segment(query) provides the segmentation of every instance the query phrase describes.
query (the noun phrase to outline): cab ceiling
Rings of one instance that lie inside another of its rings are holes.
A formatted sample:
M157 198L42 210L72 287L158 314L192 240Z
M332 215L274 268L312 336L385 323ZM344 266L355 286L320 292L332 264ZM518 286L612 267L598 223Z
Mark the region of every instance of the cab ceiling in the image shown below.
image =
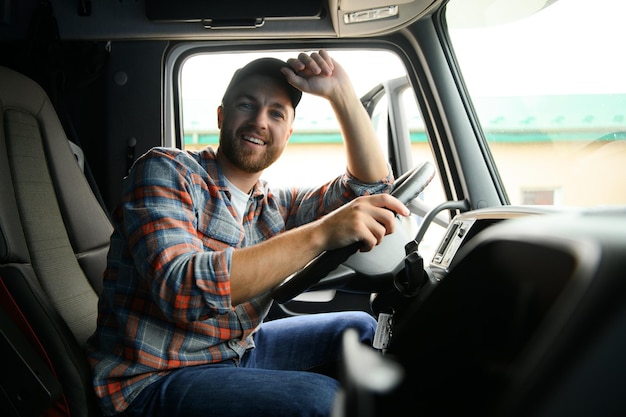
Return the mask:
M278 0L269 1L249 0L230 0L223 2L204 0L51 0L61 39L98 39L105 40L128 39L212 39L317 38L366 36L386 34L403 27L430 12L443 0ZM370 19L362 22L346 23L347 15ZM18 8L32 0L8 3ZM387 17L387 10L395 10L398 14Z

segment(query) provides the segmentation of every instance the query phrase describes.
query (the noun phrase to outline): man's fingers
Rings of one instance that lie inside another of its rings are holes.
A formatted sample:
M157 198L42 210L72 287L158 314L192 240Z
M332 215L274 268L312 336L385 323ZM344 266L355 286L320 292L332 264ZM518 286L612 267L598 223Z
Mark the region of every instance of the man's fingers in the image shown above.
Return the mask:
M311 69L316 68L320 70L314 73L318 75L321 74L327 76L331 75L333 70L332 61L327 53L322 54L320 53L312 53L310 56L311 60L315 63L315 67L311 66Z
M369 225L368 229L369 233L366 239L363 239L363 245L360 250L364 252L373 249L377 245L381 243L384 237L388 234L392 232L393 226L391 229L383 223L377 221ZM395 220L391 223L395 224Z
M370 197L374 200L373 204L379 207L385 208L391 211L400 215L406 216L410 215L410 211L401 201L389 194L378 194Z
M319 53L320 55L324 60L326 64L329 68L331 72L334 70L334 62L333 60L327 51L322 49Z
M364 252L371 250L375 246L381 243L385 236L394 232L396 227L396 212L405 207L400 202L400 206L396 207L397 198L382 194L361 198L352 202L352 214L356 223L355 235L363 244L360 250Z
M329 54L325 50L321 50L319 53L315 52L308 54L303 52L299 54L297 59L295 58L288 59L287 62L294 70L297 74L305 77L309 76L321 75L330 76L332 73L334 68L334 64Z
M298 56L298 60L303 64L304 68L298 70L300 73L309 74L309 76L313 75L317 75L321 73L322 69L316 60L312 56L305 53L300 53Z

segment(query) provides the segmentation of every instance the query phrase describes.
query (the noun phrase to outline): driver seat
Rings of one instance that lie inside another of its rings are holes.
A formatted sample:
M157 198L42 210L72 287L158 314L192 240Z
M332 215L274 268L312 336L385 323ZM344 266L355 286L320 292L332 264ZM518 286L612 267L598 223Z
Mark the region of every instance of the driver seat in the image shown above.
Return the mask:
M84 349L88 337L96 330L97 304L112 228L108 215L98 201L83 173L51 102L42 88L29 78L8 68L0 67L0 207L0 343L0 349L5 365L0 376L0 414L7 416L35 415L100 416L91 384L91 375Z

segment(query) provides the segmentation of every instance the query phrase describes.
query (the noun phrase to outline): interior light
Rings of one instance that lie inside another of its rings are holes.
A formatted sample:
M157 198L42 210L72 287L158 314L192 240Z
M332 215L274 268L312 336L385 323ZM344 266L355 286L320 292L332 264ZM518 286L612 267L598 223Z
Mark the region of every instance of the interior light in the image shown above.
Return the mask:
M354 23L365 22L375 20L383 19L391 17L397 16L399 12L399 8L396 4L392 6L389 6L378 8L351 12L344 14L344 23L349 24Z

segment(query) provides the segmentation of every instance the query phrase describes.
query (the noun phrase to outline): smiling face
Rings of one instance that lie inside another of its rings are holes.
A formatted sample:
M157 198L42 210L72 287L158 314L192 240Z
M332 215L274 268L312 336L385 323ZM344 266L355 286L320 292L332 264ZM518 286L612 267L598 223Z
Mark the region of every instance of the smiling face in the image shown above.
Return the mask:
M292 125L294 117L294 110L289 96L281 84L270 78L256 75L248 78L234 87L222 104L218 109L218 126L220 130L220 136L218 156L222 163L247 173L260 173L278 159L282 153L293 130Z

